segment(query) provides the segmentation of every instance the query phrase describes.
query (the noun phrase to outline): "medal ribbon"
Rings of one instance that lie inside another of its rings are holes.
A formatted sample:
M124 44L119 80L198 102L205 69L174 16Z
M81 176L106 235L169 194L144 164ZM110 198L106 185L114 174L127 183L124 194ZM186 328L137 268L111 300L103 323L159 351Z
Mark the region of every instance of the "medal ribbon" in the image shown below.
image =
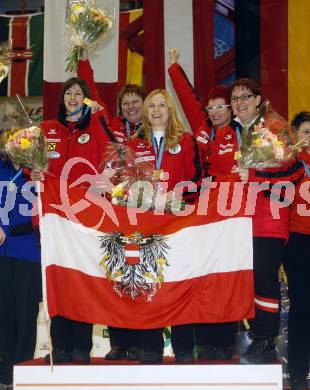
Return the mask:
M10 180L10 184L13 184L18 177L22 174L22 168L20 168L16 173L12 179Z
M128 141L131 137L131 126L129 122L127 121L126 120L126 125L127 139ZM137 132L141 124L138 124L134 125L133 131L133 135Z
M156 157L156 162L155 167L156 165L156 170L159 170L161 165L163 154L165 146L165 138L163 137L161 138L159 147L157 144L157 143L152 130L151 135L151 140L152 144Z
M309 178L310 176L310 170L308 166L303 159L302 162L306 173L308 176Z
M127 120L126 122L126 126L127 136L127 140L129 140L131 135L131 127L129 122Z
M90 106L83 104L83 105L71 113L65 116L68 118L77 114L85 107L84 113L83 114L81 118L79 119L83 119L88 113L90 109Z

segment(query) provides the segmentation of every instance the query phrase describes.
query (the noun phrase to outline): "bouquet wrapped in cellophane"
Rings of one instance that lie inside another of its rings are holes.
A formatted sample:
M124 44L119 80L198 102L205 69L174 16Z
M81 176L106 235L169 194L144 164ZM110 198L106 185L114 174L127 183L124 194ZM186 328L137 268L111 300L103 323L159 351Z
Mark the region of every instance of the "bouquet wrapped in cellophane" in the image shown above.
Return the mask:
M35 168L41 170L46 170L48 161L47 155L47 151L45 139L43 131L38 127L33 125L25 128L8 131L8 136L5 145L5 151L9 158L13 161L31 169Z
M7 44L3 44L1 45L0 46L0 83L8 76L10 69L11 58L10 57L10 50Z
M147 162L136 163L134 151L124 144L112 143L107 144L107 148L103 158L101 166L104 170L102 175L108 174L110 183L112 184L108 191L110 194L111 203L119 205L126 205L134 207L141 207L150 208L152 204L154 195L154 189L156 185L156 180L154 177L154 170L153 165ZM112 169L113 171L113 177L110 176ZM107 180L103 180L103 183L107 183Z
M293 155L292 140L290 134L290 128L288 122L283 118L274 110L272 108L269 101L265 101L260 107L258 116L254 124L248 129L245 127L241 135L241 140L239 161L238 162L241 167L259 169L257 170L268 168L279 167L292 159Z
M0 138L0 150L2 155L17 163L29 168L36 168L41 170L45 170L48 164L47 149L44 134L40 127L34 124L28 115L19 96L17 94L18 104L15 113L0 124L1 131Z
M114 23L114 17L96 6L95 0L68 0L67 5L67 9L66 24L69 30L71 43L73 48L66 59L67 66L65 70L71 72L76 71L78 62L80 58L82 49L85 48L90 49L93 44L108 34Z

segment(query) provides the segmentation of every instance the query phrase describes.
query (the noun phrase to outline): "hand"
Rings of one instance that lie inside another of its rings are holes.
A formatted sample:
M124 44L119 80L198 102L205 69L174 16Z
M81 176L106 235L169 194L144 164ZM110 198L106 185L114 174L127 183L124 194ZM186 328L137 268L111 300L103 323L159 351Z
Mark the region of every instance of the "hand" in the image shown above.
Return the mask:
M44 171L37 169L33 168L35 169L32 169L30 173L30 177L32 181L44 181L45 177L45 175Z
M178 49L170 49L169 52L169 66L174 65L172 64L177 63L180 55Z
M81 50L79 59L83 61L84 61L88 60L89 56L88 58L88 50L86 48L82 48Z
M231 171L231 173L238 173L240 177L241 182L247 182L249 177L249 172L248 168L242 168L235 166L234 166Z
M0 244L1 246L4 242L6 238L6 235L3 229L1 227L0 229Z
M95 101L92 101L91 106L91 113L93 114L104 109L105 108Z

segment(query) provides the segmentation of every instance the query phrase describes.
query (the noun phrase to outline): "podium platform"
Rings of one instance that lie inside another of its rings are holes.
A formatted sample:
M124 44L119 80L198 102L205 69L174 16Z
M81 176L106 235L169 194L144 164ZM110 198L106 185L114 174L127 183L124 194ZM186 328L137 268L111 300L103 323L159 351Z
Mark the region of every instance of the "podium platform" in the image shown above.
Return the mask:
M282 366L277 364L267 365L250 365L228 364L203 364L199 362L191 364L174 364L174 359L165 359L164 364L154 365L143 365L138 362L130 363L126 361L111 364L103 359L94 358L89 365L66 364L53 366L53 372L49 365L44 364L43 358L21 364L14 367L14 390L61 390L65 389L76 390L160 390L248 390L282 390Z

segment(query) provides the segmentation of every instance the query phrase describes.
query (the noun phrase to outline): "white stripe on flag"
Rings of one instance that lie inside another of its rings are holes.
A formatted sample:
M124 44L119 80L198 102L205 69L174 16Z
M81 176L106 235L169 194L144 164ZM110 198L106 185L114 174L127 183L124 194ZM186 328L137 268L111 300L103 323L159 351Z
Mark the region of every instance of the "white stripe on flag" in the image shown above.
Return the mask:
M44 36L44 80L50 82L63 82L70 77L70 73L65 73L65 60L70 50L69 39L65 23L66 7L67 0L54 0L52 1L45 1ZM110 35L99 44L95 51L95 55L90 54L92 65L97 82L115 82L118 78L118 60L119 8L119 1L115 0L96 1L96 3L99 8L101 4L112 13L115 9L115 17L116 23Z
M167 252L167 258L169 265L165 269L165 282L171 282L180 281L214 273L229 272L252 269L252 219L243 217L229 219L205 225L187 227L167 237L167 243L170 248ZM100 232L69 221L57 215L51 214L46 214L41 221L44 226L44 237L42 241L42 256L46 266L53 264L78 270L86 274L99 277L104 277L104 271L100 264L101 259L105 255L100 248L99 242Z

